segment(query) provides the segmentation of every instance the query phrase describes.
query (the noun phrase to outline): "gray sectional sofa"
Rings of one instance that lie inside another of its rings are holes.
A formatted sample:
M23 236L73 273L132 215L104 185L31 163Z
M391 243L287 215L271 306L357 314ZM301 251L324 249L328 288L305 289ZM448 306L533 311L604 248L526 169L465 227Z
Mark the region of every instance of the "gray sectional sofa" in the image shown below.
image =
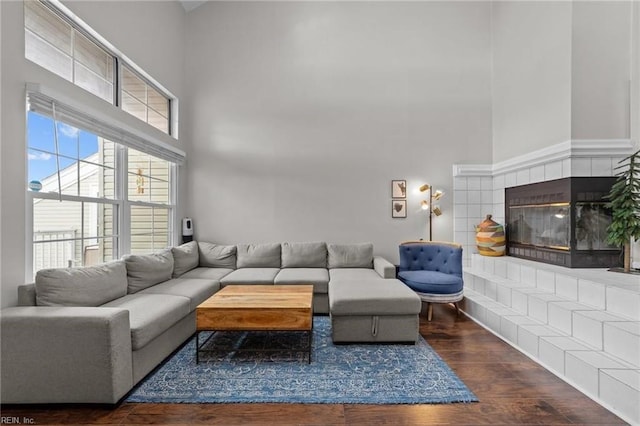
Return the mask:
M373 256L373 244L327 244L323 242L221 245L196 241L149 255L128 255L117 261L90 267L40 270L34 283L18 287L19 306L0 310L1 348L0 378L2 385L0 403L117 403L137 383L195 332L195 308L223 286L238 284L312 284L314 288L314 314L331 314L334 342L417 341L420 299L395 277L395 266L380 257Z

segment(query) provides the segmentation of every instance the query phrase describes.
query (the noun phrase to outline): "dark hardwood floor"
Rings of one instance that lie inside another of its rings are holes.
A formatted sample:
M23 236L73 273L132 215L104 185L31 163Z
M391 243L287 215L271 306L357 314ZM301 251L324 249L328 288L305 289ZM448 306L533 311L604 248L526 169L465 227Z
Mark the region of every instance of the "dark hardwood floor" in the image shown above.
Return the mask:
M231 404L121 404L115 407L95 406L0 406L3 423L8 423L5 417L16 417L25 425L24 417L37 425L66 424L136 425L141 424L185 425L191 424L236 425L423 425L441 424L468 425L566 425L570 424L607 425L626 424L623 421L461 314L458 318L453 308L445 305L435 305L432 323L427 322L425 312L421 317L421 333L429 343L476 395L480 402L465 404L415 405Z

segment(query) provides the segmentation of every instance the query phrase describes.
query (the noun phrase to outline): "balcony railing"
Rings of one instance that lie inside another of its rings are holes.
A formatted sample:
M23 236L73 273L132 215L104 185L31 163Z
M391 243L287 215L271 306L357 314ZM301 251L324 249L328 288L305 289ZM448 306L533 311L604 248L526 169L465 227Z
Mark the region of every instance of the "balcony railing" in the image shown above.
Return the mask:
M81 260L79 246L81 241L76 239L78 233L74 230L61 230L57 231L38 231L34 232L34 248L33 252L34 260L34 272L45 268L68 267L76 266Z

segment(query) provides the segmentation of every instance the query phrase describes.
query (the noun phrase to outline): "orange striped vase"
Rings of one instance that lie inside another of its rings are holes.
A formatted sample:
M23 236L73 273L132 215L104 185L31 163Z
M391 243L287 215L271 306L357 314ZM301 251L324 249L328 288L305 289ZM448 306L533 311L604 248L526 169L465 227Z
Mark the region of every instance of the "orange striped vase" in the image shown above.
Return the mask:
M476 242L478 251L480 255L496 257L504 255L506 246L504 227L491 219L492 215L487 215L485 220L476 227Z

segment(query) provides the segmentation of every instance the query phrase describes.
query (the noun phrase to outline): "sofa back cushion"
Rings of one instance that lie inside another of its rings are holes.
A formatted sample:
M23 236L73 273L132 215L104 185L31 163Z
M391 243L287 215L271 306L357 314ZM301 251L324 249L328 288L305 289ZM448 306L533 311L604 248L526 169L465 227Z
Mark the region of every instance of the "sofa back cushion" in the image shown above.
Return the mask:
M285 242L281 244L282 256L282 268L327 268L327 250L326 243L322 242L307 242L293 243Z
M88 306L95 307L126 295L127 291L127 273L124 261L115 261L106 264L77 268L66 268L44 269L37 272L35 281L36 297L36 304L42 306L73 306L84 307Z
M171 249L174 261L173 278L176 278L191 270L199 266L199 252L197 242L192 241Z
M328 269L341 268L373 268L373 243L358 243L356 244L327 244L328 258Z
M174 261L171 249L166 249L160 252L146 255L127 255L122 258L126 263L128 287L128 293L134 293L164 281L171 279L174 265Z
M236 256L237 250L236 246L230 245L221 245L205 242L198 242L199 258L199 266L203 267L236 269Z
M270 243L268 244L239 244L237 247L237 268L281 268L281 245L278 243Z

